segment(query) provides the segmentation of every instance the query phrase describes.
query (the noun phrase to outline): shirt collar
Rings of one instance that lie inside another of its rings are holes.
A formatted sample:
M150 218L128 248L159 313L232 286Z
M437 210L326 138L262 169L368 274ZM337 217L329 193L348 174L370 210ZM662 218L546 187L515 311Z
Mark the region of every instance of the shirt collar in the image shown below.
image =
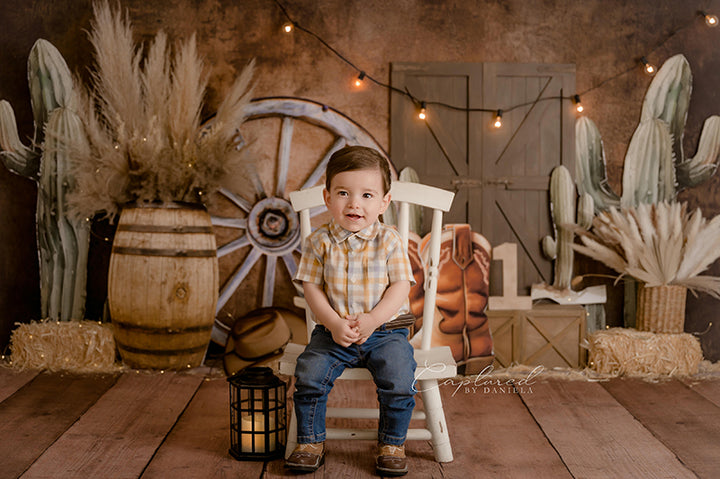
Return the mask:
M332 238L333 238L336 243L340 243L346 240L352 236L355 236L364 240L372 240L378 234L380 226L379 219L369 226L355 233L349 231L343 228L333 219L331 219L328 228Z

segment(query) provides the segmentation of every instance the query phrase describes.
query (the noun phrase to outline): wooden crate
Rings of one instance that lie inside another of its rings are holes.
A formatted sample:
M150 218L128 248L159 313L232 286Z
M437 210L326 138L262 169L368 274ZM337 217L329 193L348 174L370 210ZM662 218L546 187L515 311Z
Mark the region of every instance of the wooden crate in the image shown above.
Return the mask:
M586 310L580 305L567 306L551 304L533 305L532 310L486 310L494 343L495 360L493 364L495 368L509 367L514 364L529 365L541 365L547 368L560 367L583 368L586 363L586 350L580 346L586 335Z

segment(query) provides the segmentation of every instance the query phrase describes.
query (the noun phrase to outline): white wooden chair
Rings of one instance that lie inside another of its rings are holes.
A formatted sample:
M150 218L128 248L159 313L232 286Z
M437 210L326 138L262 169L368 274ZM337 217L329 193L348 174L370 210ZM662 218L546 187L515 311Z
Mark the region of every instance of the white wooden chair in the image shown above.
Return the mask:
M449 210L454 196L452 192L421 184L420 183L392 182L391 200L399 206L398 228L406 249L408 243L409 205L414 204L433 209L429 262L425 276L425 295L422 331L427 332L422 339L421 348L415 350L416 368L416 387L424 405L424 411L414 410L412 418L425 420L426 428L408 429L407 440L431 440L437 462L449 462L454 460L437 380L455 377L458 371L449 346L431 348L430 342L436 299L437 281L443 213ZM304 240L311 232L310 211L324 205L322 194L323 185L290 193L290 198L293 208L300 213L301 235ZM371 419L380 417L378 407L376 403L372 409L348 408L328 408L326 417ZM327 439L358 439L377 440L377 429L349 429L327 428ZM304 349L304 345L289 343L286 348L278 366L281 374L294 375L296 359ZM372 379L370 372L363 368L347 368L338 380L365 380ZM286 459L296 447L297 425L294 409L290 419L286 452ZM309 336L315 325L312 315L303 298L296 298L295 305L305 308Z

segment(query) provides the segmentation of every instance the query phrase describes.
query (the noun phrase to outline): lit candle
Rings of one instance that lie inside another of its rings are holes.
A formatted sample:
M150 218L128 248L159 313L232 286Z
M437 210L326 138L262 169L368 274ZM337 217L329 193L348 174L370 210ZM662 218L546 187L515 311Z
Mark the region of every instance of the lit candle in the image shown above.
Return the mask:
M265 453L265 415L261 413L256 413L251 416L249 414L241 416L241 427L240 431L241 441L241 452L250 452ZM276 433L272 432L269 437L269 447L270 451L276 450ZM269 416L269 430L275 429L275 421L273 416ZM253 452L253 438L255 438L255 447Z

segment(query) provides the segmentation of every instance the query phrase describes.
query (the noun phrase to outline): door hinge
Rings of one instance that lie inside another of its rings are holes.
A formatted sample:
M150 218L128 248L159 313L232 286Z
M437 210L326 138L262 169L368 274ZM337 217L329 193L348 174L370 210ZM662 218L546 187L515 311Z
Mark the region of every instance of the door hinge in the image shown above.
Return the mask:
M460 178L452 180L451 183L455 188L481 188L484 186L491 186L498 185L503 186L506 188L513 184L513 179L505 177L496 178L488 179L484 181L479 179L471 178Z
M451 181L452 186L456 188L456 189L461 188L482 188L483 184L482 180L477 179L473 178L458 178Z

